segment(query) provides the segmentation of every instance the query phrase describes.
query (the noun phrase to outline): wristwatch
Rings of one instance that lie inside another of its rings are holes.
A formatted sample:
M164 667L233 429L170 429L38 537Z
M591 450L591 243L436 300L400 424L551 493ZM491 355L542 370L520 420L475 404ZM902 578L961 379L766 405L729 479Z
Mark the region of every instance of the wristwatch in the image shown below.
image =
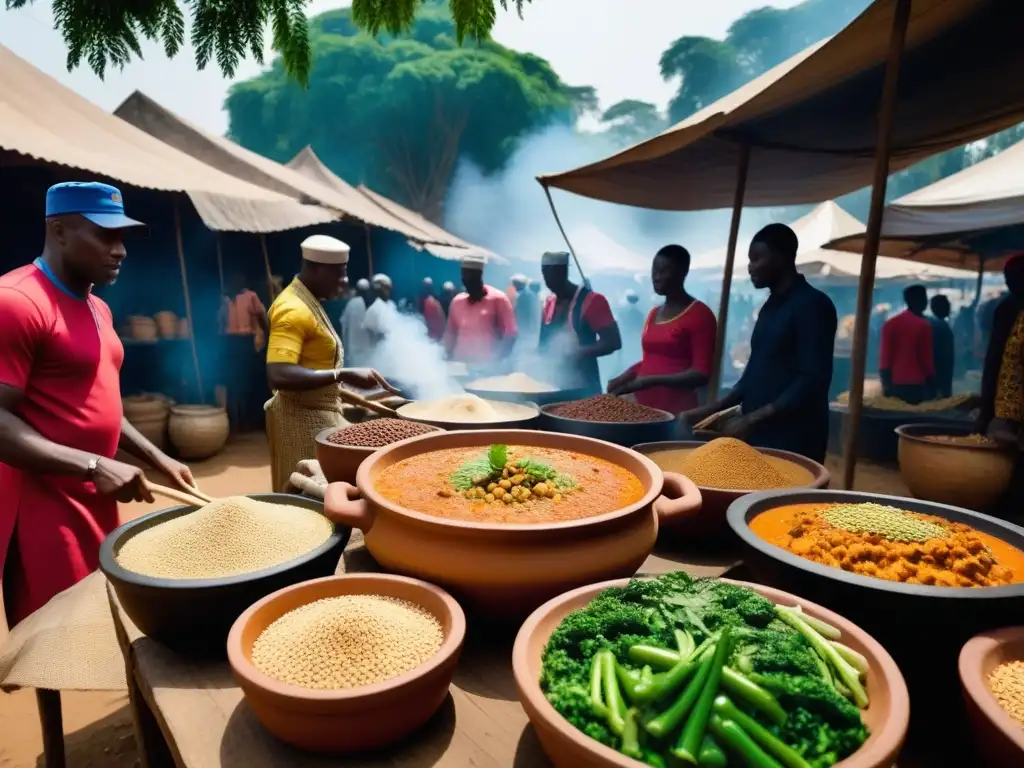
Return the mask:
M86 480L92 480L98 468L98 464L100 460L100 457L94 455L87 464Z

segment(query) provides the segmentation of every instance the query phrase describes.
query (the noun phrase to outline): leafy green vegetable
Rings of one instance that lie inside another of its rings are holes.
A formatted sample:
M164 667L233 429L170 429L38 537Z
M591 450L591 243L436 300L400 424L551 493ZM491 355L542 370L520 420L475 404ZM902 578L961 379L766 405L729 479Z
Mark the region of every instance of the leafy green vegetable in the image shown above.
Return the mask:
M869 736L857 706L822 674L822 665L839 681L837 657L856 675L857 666L790 609L778 607L748 588L709 579L695 580L680 571L652 580L632 580L623 588L604 590L585 607L568 615L553 632L545 649L540 682L545 695L559 713L584 733L651 766L700 763L709 742L727 755L729 766L754 758L757 765L828 768L856 751ZM850 699L859 699L862 691L847 690ZM727 707L713 705L727 694ZM692 649L685 659L679 651Z
M501 444L493 444L489 447L488 456L489 463L493 472L499 472L505 467L508 462L508 446Z
M492 472L490 461L487 456L482 456L462 464L450 477L449 481L456 490L461 492L470 489L480 478L489 476Z
M552 483L558 488L562 490L570 489L576 486L575 480L570 476L559 472L545 463L531 458L527 458L515 462L526 474L536 479Z

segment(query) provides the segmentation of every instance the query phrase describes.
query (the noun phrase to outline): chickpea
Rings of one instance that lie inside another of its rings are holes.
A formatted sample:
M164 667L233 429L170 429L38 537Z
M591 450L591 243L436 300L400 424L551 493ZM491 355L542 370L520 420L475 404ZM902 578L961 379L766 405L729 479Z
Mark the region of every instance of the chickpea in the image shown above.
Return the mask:
M553 486L549 486L546 490L545 495L547 498L552 499L557 495L557 491Z
M538 482L533 488L533 493L538 496L546 496L548 488L547 484L543 482Z
M517 486L522 484L525 479L525 476L521 474L515 474L511 479L512 484Z
M491 503L495 501L495 497L493 493L487 493L484 498L484 499L487 503Z
M475 498L474 488L464 491L463 495L467 500L471 500Z
M499 486L505 490L509 490L512 486L511 481L507 479L503 479L499 482Z
M506 495L502 497L501 501L506 504L508 505L513 503L513 499L511 495L506 494Z
M450 489L442 489L438 491L438 495L443 498L449 498L453 495Z
M487 485L487 490L489 493L493 493L493 492L497 486L497 484L493 482L492 482Z
M506 479L510 477L510 472L508 468L507 467L502 470L502 478Z
M506 494L506 490L499 486L492 491L492 495L497 499L502 499Z
M561 494L556 493L551 497L553 502L557 503L561 501L563 499L562 498Z

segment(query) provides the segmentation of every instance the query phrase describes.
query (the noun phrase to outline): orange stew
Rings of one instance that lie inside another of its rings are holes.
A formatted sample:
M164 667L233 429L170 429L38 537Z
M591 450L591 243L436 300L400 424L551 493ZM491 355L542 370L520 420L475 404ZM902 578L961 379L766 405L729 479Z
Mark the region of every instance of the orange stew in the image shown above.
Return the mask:
M465 521L493 523L538 524L570 521L599 515L618 510L638 502L644 496L644 489L639 479L629 471L608 461L583 454L556 449L522 446L509 446L509 456L515 459L527 458L543 463L575 480L577 486L552 498L531 497L523 503L506 504L466 498L452 486L450 478L460 466L480 456L482 448L446 449L416 456L398 462L382 471L375 481L375 487L384 497L398 505L425 514Z
M765 541L812 561L860 574L902 583L952 587L997 586L1024 582L1024 552L994 536L978 531L967 525L928 515L905 512L918 520L944 526L948 535L920 541L892 541L876 533L857 533L833 527L820 514L840 505L811 503L783 506L763 512L751 521L750 529Z

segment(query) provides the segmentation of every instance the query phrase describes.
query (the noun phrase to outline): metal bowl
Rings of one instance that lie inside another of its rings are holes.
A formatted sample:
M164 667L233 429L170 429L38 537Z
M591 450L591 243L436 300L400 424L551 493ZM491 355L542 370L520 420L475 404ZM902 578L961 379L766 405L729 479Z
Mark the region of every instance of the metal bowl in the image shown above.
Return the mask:
M234 621L251 605L272 592L303 581L333 575L351 533L350 528L335 525L332 535L316 548L297 558L266 569L228 577L205 579L169 579L147 576L127 570L117 563L116 557L124 543L134 535L167 521L196 511L193 506L178 506L150 513L120 526L105 538L99 552L100 568L112 585L127 615L144 634L174 650L189 656L225 657L228 634ZM323 513L323 502L295 495L268 493L248 495L253 499L270 503L290 505Z

